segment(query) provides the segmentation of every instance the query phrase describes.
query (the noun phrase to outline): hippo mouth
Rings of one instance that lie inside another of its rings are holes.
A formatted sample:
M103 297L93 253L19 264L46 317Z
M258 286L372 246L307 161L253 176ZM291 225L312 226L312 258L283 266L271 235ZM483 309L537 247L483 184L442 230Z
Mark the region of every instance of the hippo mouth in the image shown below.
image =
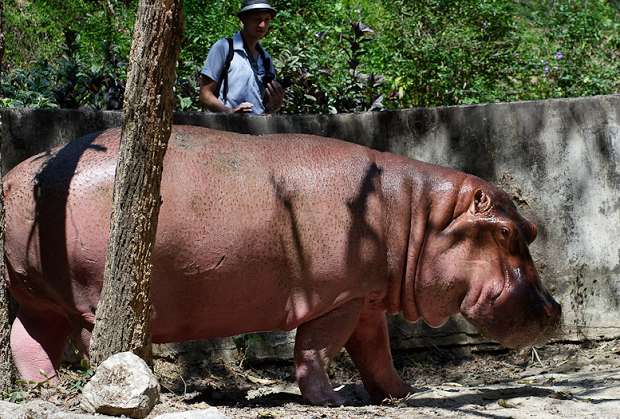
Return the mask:
M469 300L467 294L464 298L461 307L461 313L470 321L474 322L475 314L480 311L480 308L487 307L492 307L500 303L505 299L509 298L510 292L508 285L510 284L509 273L507 268L503 266L503 279L500 286L499 281L487 280L484 282L491 282L497 285L496 286L482 286L478 291L478 294L471 305L467 304Z
M521 280L520 274L513 277L511 277L510 273L508 268L504 266L502 270L503 274L503 282L499 288L490 296L489 303L491 306L498 305L502 304L506 299L510 298L512 287L508 286L512 283L510 278L514 278L513 281L517 282Z
M503 279L501 286L487 297L489 301L489 305L492 307L504 305L512 298L514 298L515 290L524 285L524 280L522 272L520 268L511 268L508 266L502 265ZM485 303L477 300L476 304L483 304Z

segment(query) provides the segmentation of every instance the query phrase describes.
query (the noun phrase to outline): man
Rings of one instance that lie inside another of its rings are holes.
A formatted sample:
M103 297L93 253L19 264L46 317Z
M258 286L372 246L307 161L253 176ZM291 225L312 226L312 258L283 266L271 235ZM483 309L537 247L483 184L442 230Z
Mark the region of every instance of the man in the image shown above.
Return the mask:
M232 37L233 53L229 54L230 39L220 39L210 49L200 76L200 100L211 112L235 112L261 114L278 111L282 105L283 97L283 88L275 79L275 71L271 57L260 45L259 40L266 36L269 30L269 26L277 11L265 0L245 0L238 16L243 25L242 30Z

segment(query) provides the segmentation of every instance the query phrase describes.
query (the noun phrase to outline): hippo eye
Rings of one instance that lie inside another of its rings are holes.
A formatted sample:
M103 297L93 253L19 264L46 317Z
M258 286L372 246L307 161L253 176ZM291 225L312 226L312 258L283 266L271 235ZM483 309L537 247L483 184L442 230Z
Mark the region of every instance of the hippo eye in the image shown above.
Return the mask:
M512 232L510 228L503 226L499 228L499 240L502 245L507 249L505 250L511 250L511 242Z
M506 226L501 226L498 231L499 241L500 245L504 247L508 252L513 253L515 250L515 243L514 239L513 230Z

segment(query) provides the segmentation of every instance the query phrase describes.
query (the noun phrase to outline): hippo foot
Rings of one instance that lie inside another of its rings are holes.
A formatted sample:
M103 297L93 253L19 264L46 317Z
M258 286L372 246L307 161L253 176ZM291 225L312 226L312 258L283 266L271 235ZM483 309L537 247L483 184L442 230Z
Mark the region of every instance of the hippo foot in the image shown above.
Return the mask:
M345 405L346 401L344 397L332 390L326 391L309 391L307 390L302 393L304 398L311 404L319 406L339 407Z
M322 369L319 374L299 375L299 371L305 371L301 367L298 371L297 381L303 398L311 404L321 406L341 406L345 404L345 400L343 396L334 391L328 378L324 371Z

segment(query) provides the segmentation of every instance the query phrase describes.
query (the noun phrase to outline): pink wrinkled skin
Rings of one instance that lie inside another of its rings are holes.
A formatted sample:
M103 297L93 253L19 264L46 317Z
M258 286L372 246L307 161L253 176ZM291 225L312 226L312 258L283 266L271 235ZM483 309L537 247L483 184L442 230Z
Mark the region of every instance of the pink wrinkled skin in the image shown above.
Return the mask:
M411 390L393 368L385 314L402 313L409 321L423 320L436 327L459 311L486 334L511 348L543 340L559 321L561 309L541 284L527 247L536 237L536 227L518 214L508 195L475 176L332 139L295 134L256 137L179 125L173 129L164 167L161 208L153 266L153 342L170 342L226 336L256 331L297 329L295 349L296 376L303 396L312 403L338 405L343 400L332 388L325 370L326 363L344 346L350 354L373 401L404 396ZM67 339L71 337L87 354L103 274L111 208L113 180L120 131L116 129L83 138L23 162L5 177L6 253L11 293L21 305L11 333L11 348L20 373L25 379L42 380L41 372L53 378Z

